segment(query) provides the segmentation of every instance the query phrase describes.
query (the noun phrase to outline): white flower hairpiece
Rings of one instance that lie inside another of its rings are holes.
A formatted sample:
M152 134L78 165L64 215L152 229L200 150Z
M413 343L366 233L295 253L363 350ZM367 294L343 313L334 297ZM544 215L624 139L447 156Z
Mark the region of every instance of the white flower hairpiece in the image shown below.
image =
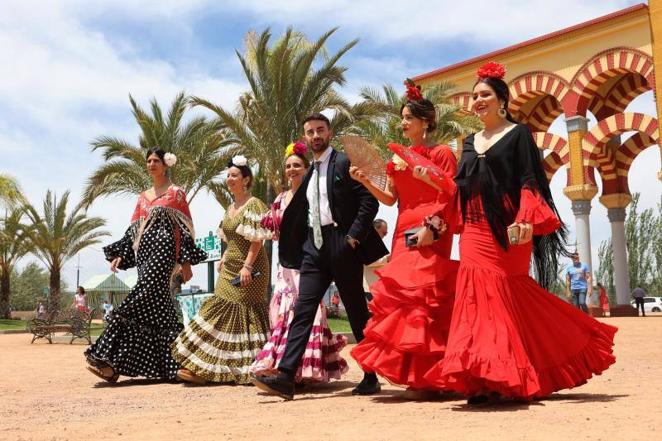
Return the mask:
M177 162L177 158L175 154L171 153L165 153L164 157L164 161L165 165L169 167L173 167Z
M237 155L232 158L232 164L236 166L246 166L247 164L247 159L245 156L241 155Z

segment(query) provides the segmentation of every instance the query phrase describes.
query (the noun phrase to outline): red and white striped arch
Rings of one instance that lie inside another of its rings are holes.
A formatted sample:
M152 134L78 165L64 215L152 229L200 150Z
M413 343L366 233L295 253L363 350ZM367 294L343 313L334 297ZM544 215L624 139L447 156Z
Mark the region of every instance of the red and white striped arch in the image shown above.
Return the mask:
M632 161L642 150L651 145L659 143L659 128L657 119L651 116L639 113L619 113L600 121L584 138L583 149L586 165L595 166L599 170L603 183L603 194L627 190L627 174ZM617 148L608 148L607 145L612 138L623 133L632 131L639 132Z
M591 100L588 106L588 110L592 112L598 120L604 119L615 114L624 112L627 106L634 98L647 91L652 89L647 80L640 75L635 73L627 73L618 82L605 91L601 89L597 91L595 96Z
M525 74L514 79L509 85L511 96L511 100L509 108L517 120L527 124L534 131L546 131L554 120L563 112L562 102L570 90L569 84L561 77L552 73L539 71Z
M586 63L577 73L571 82L573 91L577 93L578 99L575 110L577 114L585 115L595 97L603 95L605 101L609 99L608 94L600 94L599 89L613 78L623 76L629 73L635 73L641 76L649 85L654 84L654 68L652 58L647 54L637 49L622 47L617 47L606 50L598 54ZM619 99L618 106L624 109L629 101Z
M549 133L537 132L532 133L532 134L537 146L542 150L550 150L550 154L546 155L543 161L543 166L548 180L551 180L555 173L565 164L569 163L569 148L566 139L560 136Z
M450 98L454 104L460 106L464 110L468 112L470 111L471 99L471 94L467 92L461 92L450 96Z

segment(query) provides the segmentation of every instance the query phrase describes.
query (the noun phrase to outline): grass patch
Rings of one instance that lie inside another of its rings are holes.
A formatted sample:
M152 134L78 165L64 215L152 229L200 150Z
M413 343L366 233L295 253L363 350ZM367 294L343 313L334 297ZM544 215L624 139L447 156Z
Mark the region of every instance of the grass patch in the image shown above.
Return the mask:
M351 328L348 320L344 319L328 318L329 327L333 333L344 333L351 332Z
M27 321L22 320L4 319L0 319L0 330L26 330Z

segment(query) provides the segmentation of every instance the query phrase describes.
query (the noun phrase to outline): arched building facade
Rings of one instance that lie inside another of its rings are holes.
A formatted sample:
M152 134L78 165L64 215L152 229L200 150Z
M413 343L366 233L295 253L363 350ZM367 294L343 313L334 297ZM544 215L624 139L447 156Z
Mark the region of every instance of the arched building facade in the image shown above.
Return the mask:
M414 77L414 81L424 86L441 81L454 82L460 92L452 98L468 111L477 68L487 61L497 61L507 66L511 96L510 111L520 121L529 126L540 149L545 150L544 167L550 180L561 168L565 170L567 182L563 192L571 201L576 224L577 248L581 259L592 268L589 218L592 202L598 192L597 179L601 179L602 191L597 200L608 209L608 217L611 224L617 305L613 314L627 314L634 309L629 307L629 287L624 226L625 210L631 199L628 183L628 174L633 160L646 148L657 147L662 155L659 125L662 108L661 99L656 100L657 115L624 112L629 103L640 94L652 90L658 98L662 87L662 74L655 76L655 71L662 72L662 0L650 0L648 4L639 4L593 20ZM550 126L560 115L564 118L568 136L548 133ZM595 117L598 123L589 129L589 113ZM621 135L626 132L636 133L621 143ZM656 177L662 181L662 170Z

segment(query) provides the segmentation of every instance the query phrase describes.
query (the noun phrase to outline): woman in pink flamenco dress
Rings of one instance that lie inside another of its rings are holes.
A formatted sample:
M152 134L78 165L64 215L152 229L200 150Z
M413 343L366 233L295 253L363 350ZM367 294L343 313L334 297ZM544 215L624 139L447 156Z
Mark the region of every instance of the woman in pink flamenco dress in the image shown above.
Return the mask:
M299 280L299 271L292 269L284 268L279 265L272 298L270 302L269 313L271 332L270 338L256 358L250 369L251 374L258 376L271 375L278 373L277 369L285 349L289 327L291 323L298 294ZM326 308L322 302L317 311L311 334L301 363L295 376L295 382L327 382L332 379L339 379L349 369L346 361L339 353L347 343L346 337L339 335L334 336L329 328L327 321ZM262 226L271 231L270 239L277 240L284 211L299 187L309 165L306 155L307 147L301 143L293 143L286 148L285 174L290 183L290 189L279 194L272 205L270 211L262 221Z

